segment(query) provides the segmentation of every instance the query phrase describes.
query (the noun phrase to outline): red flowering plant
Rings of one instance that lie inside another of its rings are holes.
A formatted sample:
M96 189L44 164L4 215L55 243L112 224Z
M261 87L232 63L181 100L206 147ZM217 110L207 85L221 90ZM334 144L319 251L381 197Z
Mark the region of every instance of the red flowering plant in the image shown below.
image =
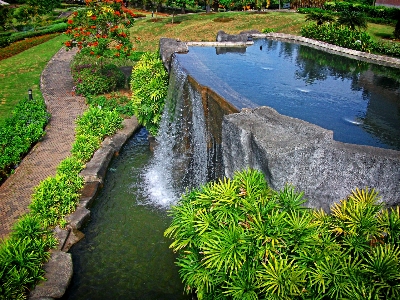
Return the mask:
M74 12L68 22L68 29L65 33L69 36L69 40L64 43L68 50L77 46L83 54L92 55L98 57L128 57L133 49L133 46L129 36L129 28L133 25L135 14L131 11L123 6L122 0L105 0L101 1L91 0L86 0L86 9L81 10Z

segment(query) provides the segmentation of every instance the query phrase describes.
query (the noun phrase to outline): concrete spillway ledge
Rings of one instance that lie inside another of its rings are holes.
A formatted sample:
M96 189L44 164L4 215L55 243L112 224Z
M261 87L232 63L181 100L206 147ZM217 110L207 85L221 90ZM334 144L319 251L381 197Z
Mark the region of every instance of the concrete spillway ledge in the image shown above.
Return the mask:
M248 42L187 42L185 43L189 46L193 46L212 47L246 47L254 44L254 42L250 41Z
M281 189L288 183L305 192L308 206L328 210L333 203L347 197L353 189L367 187L376 189L379 193L383 202L390 206L400 205L400 151L343 143L333 140L333 132L301 120L285 116L278 113L272 108L264 107L253 109L245 109L238 113L233 108L225 112L220 104L219 110L224 111L225 116L213 121L213 128L219 127L218 132L222 131L221 137L222 159L224 167L224 174L229 177L236 171L249 167L262 170L270 186L276 189ZM332 53L349 57L355 59L392 67L400 68L400 60L395 58L356 51L301 37L278 33L261 34L253 32L249 35L249 39L266 38L298 43ZM160 53L166 67L169 71L171 61L175 53L184 53L190 51L188 45L194 45L194 42L186 43L169 39L160 39ZM200 92L209 91L217 95L219 90L213 90L199 85ZM209 114L209 107L203 104L205 116ZM209 43L215 47L215 43Z

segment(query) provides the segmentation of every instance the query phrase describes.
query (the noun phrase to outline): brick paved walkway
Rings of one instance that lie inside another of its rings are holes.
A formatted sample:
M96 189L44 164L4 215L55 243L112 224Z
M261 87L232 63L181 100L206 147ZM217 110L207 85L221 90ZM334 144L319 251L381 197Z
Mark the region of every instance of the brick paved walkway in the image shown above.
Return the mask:
M72 96L72 90L73 86L72 77L70 71L70 63L75 53L74 51L66 51L62 48L51 60L46 67L42 74L41 81L41 90L47 106L47 108L51 115L51 119L46 128L46 136L38 143L34 147L17 168L15 173L0 186L0 238L6 237L17 219L28 211L28 206L31 201L31 196L34 187L38 185L41 181L48 177L56 175L56 168L62 160L69 156L74 137L75 120L77 116L81 115L86 108L85 99L82 97Z

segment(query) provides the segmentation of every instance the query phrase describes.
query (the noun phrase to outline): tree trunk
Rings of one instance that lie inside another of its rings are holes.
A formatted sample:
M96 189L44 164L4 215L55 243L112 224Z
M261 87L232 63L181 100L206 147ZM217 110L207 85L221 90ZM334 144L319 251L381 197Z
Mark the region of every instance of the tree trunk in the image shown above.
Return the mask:
M219 1L218 0L214 0L213 3L213 8L214 12L218 12L219 10L218 11L219 5Z
M210 5L206 5L206 13L210 13L211 10Z

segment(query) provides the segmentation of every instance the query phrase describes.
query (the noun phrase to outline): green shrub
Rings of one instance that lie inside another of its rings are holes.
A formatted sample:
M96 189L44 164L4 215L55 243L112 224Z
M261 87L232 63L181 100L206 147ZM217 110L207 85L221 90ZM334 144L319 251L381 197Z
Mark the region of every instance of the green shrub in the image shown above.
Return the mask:
M167 94L168 84L168 74L160 58L158 53L145 53L133 69L131 82L132 98L134 112L140 124L146 127L149 132L154 136L157 134L164 106L164 101Z
M132 105L131 100L126 96L115 93L110 96L106 96L102 95L98 96L87 96L86 100L88 104L95 107L99 107L103 109L112 110L116 110L119 114L127 116L131 116L134 114Z
M72 147L72 155L82 162L88 161L92 156L95 150L99 148L100 144L104 137L113 134L122 127L122 119L116 110L112 110L102 109L98 107L90 107L82 116L77 119L76 136L75 141Z
M80 194L78 192L83 186L83 179L77 176L73 178L56 174L56 176L47 178L36 187L32 196L32 201L29 207L31 213L38 216L42 221L45 227L56 225L62 218L76 209L76 206L80 198Z
M223 179L186 193L171 210L172 222L164 234L174 240L170 247L179 254L177 264L186 292L195 292L199 300L206 299L370 299L398 299L400 295L399 281L400 277L400 207L389 211L384 208L376 192L368 189L354 191L345 199L333 206L331 214L303 207L304 196L289 185L279 192L269 188L262 173L258 171L248 170L234 175L233 179Z
M0 48L6 47L7 46L11 43L10 41L10 37L8 36L2 36L4 37L0 37Z
M76 130L76 135L91 135L100 138L101 140L106 136L112 135L117 130L121 128L122 124L122 119L119 115L116 110L111 110L103 109L99 107L89 107L88 111L85 111L83 115L78 118L76 122L77 125Z
M77 94L86 96L91 95L95 95L102 94L108 92L113 91L124 86L125 84L125 77L121 70L117 66L113 65L107 65L103 66L99 65L83 65L79 66L76 66L73 72L73 77L76 85L75 90Z
M65 23L58 23L45 28L45 29L35 31L19 32L11 35L9 39L11 43L22 40L28 38L40 36L48 34L64 32L67 28L69 26Z
M42 99L36 99L32 100L24 99L18 103L10 118L6 119L4 127L0 127L0 181L4 180L12 169L20 162L22 158L30 149L33 144L43 137L45 133L44 129L49 119L50 115L47 113L45 104Z
M49 252L46 251L48 246L47 240L41 238L37 239L32 239L27 237L22 239L7 239L0 247L0 266L2 267L0 271L0 299L25 299L26 290L33 287L38 280L43 279L44 272L42 268L43 263L49 258Z
M384 42L378 42L373 44L373 52L380 53L378 54L383 54L396 57L400 57L400 44L396 43Z
M269 33L274 32L274 29L270 28L266 28L262 30L262 33Z
M356 12L363 13L372 18L380 18L385 19L396 20L396 14L398 13L399 9L396 8L379 6L363 5L342 1L337 1L333 2L326 2L323 7L327 10L338 12Z
M305 25L301 28L301 35L305 37L321 41L340 46L346 48L360 51L369 52L373 49L373 42L370 36L366 32L362 32L350 29L346 27L335 25L337 24L328 24L318 25L309 23Z

